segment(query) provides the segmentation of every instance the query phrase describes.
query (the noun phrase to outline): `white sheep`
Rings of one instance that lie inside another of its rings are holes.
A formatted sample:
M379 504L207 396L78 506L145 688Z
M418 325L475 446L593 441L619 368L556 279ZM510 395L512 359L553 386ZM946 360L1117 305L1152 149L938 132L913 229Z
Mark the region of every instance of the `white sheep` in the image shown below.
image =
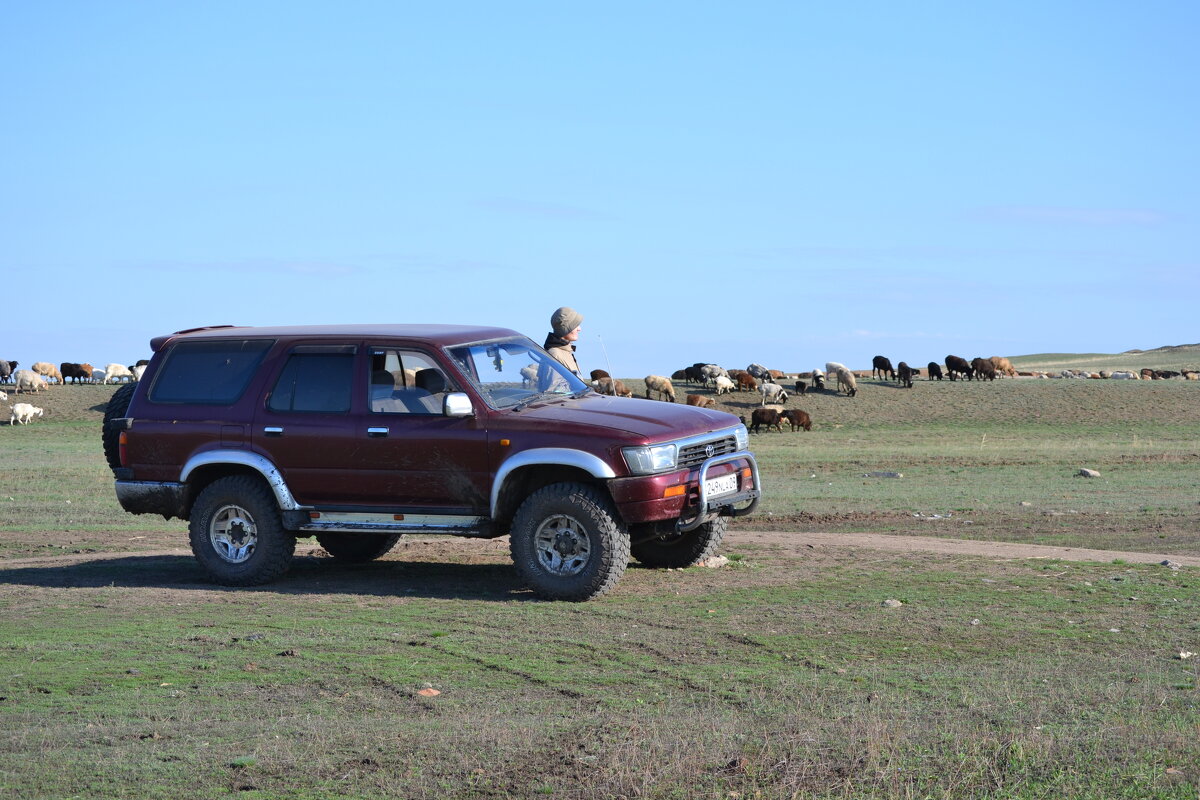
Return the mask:
M745 370L753 377L758 380L769 380L771 376L769 370L763 365L756 363L751 363Z
M839 369L847 369L844 365L837 362L827 362L825 368L825 375L835 375Z
M17 403L12 408L12 412L10 418L10 426L17 423L24 425L27 424L36 417L42 417L44 412L42 408L36 407L28 403Z
M104 383L116 383L118 379L122 379L126 382L134 381L134 375L128 367L117 363L110 363L105 368L105 374Z
M769 401L773 404L786 404L788 396L785 389L779 384L769 382L765 382L760 385L759 390L762 395L762 400L761 405L765 406Z
M1111 379L1120 380L1137 380L1141 378L1137 373L1130 371L1113 371L1110 376Z
M715 376L712 380L717 395L732 392L735 387L734 382L728 376Z
M8 396L6 392L2 391L0 391L0 402L7 402L8 400Z
M133 376L133 381L140 381L148 365L143 364L134 366L131 371Z
M855 396L857 390L856 379L853 373L845 367L841 365L837 365L838 369L834 370L839 390L845 389L848 396Z
M17 394L24 392L36 392L47 388L47 383L44 378L31 370L20 369L13 373L13 378Z
M729 377L728 371L724 368L714 364L706 364L701 367L701 376L705 381L720 376Z
M650 400L652 391L669 398L672 403L676 402L675 392L671 381L665 377L657 375L649 375L645 377L646 393L646 397Z

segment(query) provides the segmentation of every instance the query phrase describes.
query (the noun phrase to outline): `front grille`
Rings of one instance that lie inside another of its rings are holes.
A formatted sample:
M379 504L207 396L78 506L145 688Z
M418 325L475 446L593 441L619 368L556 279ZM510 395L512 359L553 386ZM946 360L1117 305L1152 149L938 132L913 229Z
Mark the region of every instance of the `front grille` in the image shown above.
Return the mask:
M677 466L681 468L690 468L698 466L711 457L737 452L736 437L728 436L692 444L682 447L679 454ZM712 448L710 453L708 447Z

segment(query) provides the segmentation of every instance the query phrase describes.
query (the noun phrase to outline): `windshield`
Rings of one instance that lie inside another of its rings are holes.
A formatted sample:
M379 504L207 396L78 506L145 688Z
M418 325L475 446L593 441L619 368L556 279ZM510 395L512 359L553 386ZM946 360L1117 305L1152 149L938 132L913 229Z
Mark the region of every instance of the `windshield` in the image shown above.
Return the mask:
M571 395L587 391L589 387L579 378L528 339L521 338L458 346L449 349L450 355L455 359L489 405L496 409L514 408L538 400Z

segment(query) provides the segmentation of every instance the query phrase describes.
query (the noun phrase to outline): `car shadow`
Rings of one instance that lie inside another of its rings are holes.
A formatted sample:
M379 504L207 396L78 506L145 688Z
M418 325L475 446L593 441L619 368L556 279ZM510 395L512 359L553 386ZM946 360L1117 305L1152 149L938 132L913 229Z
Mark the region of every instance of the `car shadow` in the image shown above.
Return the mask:
M191 555L147 555L83 561L64 565L0 568L0 585L57 588L149 588L230 593L256 592L302 595L356 594L364 596L483 600L488 601L541 600L520 583L513 567L507 564L468 564L437 562L384 560L360 564L346 564L325 557L297 556L287 574L266 585L246 587L229 587L209 582Z

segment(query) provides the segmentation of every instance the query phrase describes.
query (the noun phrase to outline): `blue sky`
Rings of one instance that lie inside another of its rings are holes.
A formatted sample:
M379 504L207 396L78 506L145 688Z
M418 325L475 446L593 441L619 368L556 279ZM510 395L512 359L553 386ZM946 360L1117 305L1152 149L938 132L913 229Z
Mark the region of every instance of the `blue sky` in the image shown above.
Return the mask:
M1192 307L1199 283L1200 4L1192 2L505 3L289 2L6 2L0 27L0 226L0 267L6 277L0 358L131 363L147 354L151 336L198 325L366 322L473 322L515 328L541 342L554 308L570 304L585 315L578 360L628 378L671 371L698 360L799 371L832 360L867 368L874 353L920 365L950 353L968 357L1046 352L1110 352L1200 341Z

